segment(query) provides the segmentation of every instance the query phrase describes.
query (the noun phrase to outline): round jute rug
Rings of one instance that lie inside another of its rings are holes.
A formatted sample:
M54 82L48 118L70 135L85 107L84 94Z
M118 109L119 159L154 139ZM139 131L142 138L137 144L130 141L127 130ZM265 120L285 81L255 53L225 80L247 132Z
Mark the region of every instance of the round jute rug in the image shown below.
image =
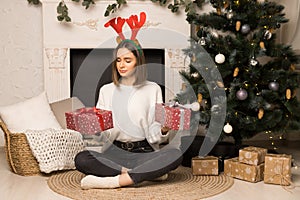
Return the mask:
M198 200L218 194L230 188L233 184L233 178L227 176L222 174L218 176L193 176L190 168L184 167L180 167L169 173L168 179L164 181L146 181L134 186L115 189L98 189L82 190L80 186L80 181L85 175L75 170L55 174L49 177L48 181L48 185L54 192L70 198L72 199L81 200L89 199L87 200L97 199L110 200L108 199L119 200L165 200L196 199Z

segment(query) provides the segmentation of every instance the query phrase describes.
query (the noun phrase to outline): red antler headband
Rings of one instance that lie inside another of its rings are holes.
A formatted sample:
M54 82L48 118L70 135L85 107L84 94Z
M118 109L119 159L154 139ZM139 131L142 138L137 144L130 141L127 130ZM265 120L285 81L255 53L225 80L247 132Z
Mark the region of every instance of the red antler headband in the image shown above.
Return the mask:
M119 37L121 40L125 40L125 37L122 31L122 28L125 22L126 21L130 28L132 32L131 38L129 39L134 40L135 40L138 32L140 29L144 24L146 20L146 16L145 12L141 12L140 15L140 21L138 20L138 16L136 15L132 15L127 19L125 19L120 17L114 18L108 21L104 26L107 27L112 26L113 29L118 33Z

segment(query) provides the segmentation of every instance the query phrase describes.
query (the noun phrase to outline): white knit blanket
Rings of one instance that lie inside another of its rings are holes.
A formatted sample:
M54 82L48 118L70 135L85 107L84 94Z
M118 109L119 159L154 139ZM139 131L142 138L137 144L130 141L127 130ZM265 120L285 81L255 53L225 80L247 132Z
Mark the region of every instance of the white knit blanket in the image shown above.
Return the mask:
M33 154L38 161L41 172L49 173L53 171L60 170L71 169L75 169L75 165L74 161L75 155L79 152L83 150L83 141L82 136L79 132L67 129L48 129L44 130L28 130L24 132L27 138L28 142Z

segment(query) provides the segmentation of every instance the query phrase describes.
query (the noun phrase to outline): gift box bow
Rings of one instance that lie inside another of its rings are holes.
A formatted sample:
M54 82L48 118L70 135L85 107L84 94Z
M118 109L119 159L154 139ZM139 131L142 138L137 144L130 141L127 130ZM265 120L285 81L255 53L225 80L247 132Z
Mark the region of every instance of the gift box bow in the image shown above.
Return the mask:
M293 189L295 186L291 180L290 178L290 174L287 175L289 176L285 176L288 174L283 173L285 172L286 162L284 161L288 161L291 160L291 156L290 155L282 154L277 155L275 154L270 154L267 156L273 158L271 159L278 158L281 160L275 160L274 164L275 164L273 173L264 173L265 177L268 177L267 181L279 177L281 186L285 186L290 185ZM287 189L286 187L283 188ZM286 183L288 184L285 184Z

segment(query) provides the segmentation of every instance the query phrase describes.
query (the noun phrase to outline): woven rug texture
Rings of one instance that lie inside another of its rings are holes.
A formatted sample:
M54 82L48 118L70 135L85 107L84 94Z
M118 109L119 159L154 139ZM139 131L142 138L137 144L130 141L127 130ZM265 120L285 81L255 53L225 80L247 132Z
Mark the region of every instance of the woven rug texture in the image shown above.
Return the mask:
M133 186L114 189L98 189L82 190L80 186L80 181L85 175L76 170L61 172L54 174L49 177L47 182L49 187L55 192L64 196L77 200L92 200L96 199L111 200L109 199L118 200L180 200L182 199L197 200L213 196L222 193L231 187L234 182L233 178L221 174L217 176L193 176L192 173L191 168L181 166L169 173L166 181L147 181Z

